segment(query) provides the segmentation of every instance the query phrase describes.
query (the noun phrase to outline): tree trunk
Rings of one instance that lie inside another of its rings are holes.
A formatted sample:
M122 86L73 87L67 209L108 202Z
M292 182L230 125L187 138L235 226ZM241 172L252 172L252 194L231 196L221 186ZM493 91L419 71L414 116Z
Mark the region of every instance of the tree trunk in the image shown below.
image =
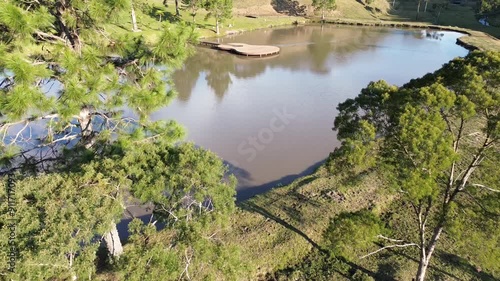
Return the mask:
M219 29L219 21L220 20L216 19L216 33L218 36L220 32Z
M110 232L106 233L104 237L104 238L108 251L112 257L117 258L123 253L123 249L118 233L116 225L116 223L112 222L111 224L111 228Z
M424 13L427 11L428 1L429 0L425 1Z
M132 5L131 9L132 25L133 25L132 30L133 32L137 32L138 30L137 24L135 11L133 5Z
M421 260L420 262L417 274L416 281L424 281L426 273L426 272L428 265L424 265Z
M426 272L428 268L430 261L438 241L443 230L443 226L438 226L436 228L427 248L427 253L425 253L426 248L422 247L421 249L419 265L416 277L416 281L424 281L425 279Z
M95 139L93 133L93 127L92 122L91 109L86 106L81 109L81 110L78 117L78 121L81 129L81 143L88 149L92 147L95 142Z
M416 16L416 20L420 19L419 18L420 8L421 4L421 0L418 0L417 12Z
M178 0L175 0L175 6L176 12L176 16L180 16L179 7Z
M395 5L395 1L397 0L393 0L392 7L396 6Z
M324 22L325 18L325 12L323 8L322 13L322 22Z

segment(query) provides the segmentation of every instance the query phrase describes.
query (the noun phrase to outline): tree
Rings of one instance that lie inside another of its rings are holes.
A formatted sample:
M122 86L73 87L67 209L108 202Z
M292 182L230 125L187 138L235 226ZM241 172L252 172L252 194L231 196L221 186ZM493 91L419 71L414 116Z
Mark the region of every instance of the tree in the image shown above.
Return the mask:
M135 141L125 136L103 149L115 151L112 157L98 157L74 171L34 176L19 180L14 188L10 191L2 185L0 197L15 203L1 205L0 246L7 249L12 236L11 217L15 219L14 225L17 254L16 269L9 277L22 280L63 278L74 279L94 279L96 272L94 262L97 258L97 251L102 237L106 238L110 222L121 219L124 206L123 197L133 195L144 203L154 203L154 218L165 225L163 230L157 232L154 221L144 226L138 219L130 224L131 237L115 268L126 280L138 280L147 276L156 276L161 271L164 280L177 280L184 275L218 276L235 277L241 262L237 249L220 241L217 236L228 227L228 219L235 209L234 198L236 180L232 177L226 178L224 163L214 154L190 144L172 145L169 140L158 138L153 141L142 139ZM1 254L0 259L6 262L11 257ZM12 205L16 209L13 217L9 209Z
M132 26L132 31L135 32L139 31L137 24L136 14L135 13L134 3L132 0L131 6L131 10Z
M382 173L393 183L401 199L410 205L415 223L414 242L396 245L403 246L416 246L419 251L419 264L416 280L424 280L429 264L444 230L449 229L462 213L471 212L476 215L482 214L482 220L494 219L498 227L499 198L498 173L491 173L498 165L500 134L500 54L492 52L473 52L465 58L458 58L445 65L441 70L412 81L399 89L388 85L384 82L371 83L357 98L345 102L339 105L340 116L335 120L335 128L342 143L339 155L352 165L362 162L372 163L371 167L383 165ZM471 196L481 210L468 208L466 203ZM378 151L370 154L364 147ZM374 157L376 161L365 161ZM400 239L388 239L394 242Z
M478 12L482 14L485 14L494 12L498 12L500 9L500 1L498 0L480 0L482 1L478 1L477 6L478 4Z
M86 279L95 275L96 270L94 263L101 238L109 229L109 223L120 218L123 212L122 203L122 190L116 185L110 182L91 165L86 165L79 173L64 173L25 177L19 174L10 176L15 180L15 185L9 191L4 184L8 181L2 181L0 192L0 198L9 200L11 204L0 204L0 246L11 251L2 251L0 258L3 264L7 264L12 252L15 259L12 270L5 270L4 266L0 275L7 275L4 280L42 280L65 279L71 280ZM14 212L7 208L13 206Z
M322 20L324 21L325 17L325 12L332 11L336 9L336 1L334 0L313 0L312 4L316 11L317 10L321 11Z
M179 65L191 50L189 43L195 39L193 29L185 26L166 24L157 38L149 39L139 36L109 34L104 27L121 11L127 11L128 1L91 0L87 1L56 1L29 3L14 1L3 1L0 5L0 57L0 136L3 140L0 144L0 171L3 175L13 171L21 171L25 174L49 173L75 166L104 151L103 146L107 145L121 135L143 130L153 135L158 134L169 135L172 140L180 138L179 127L175 122L149 122L148 117L151 112L168 104L176 96L169 75L173 68ZM123 117L124 106L133 113ZM116 228L113 221L109 230ZM110 252L119 253L113 250L110 244ZM155 65L166 65L160 68Z
M179 7L179 0L175 0L175 4L176 16L178 17L180 16Z
M220 31L219 24L225 20L231 18L232 14L233 2L232 0L207 0L205 4L205 9L208 11L207 18L214 17L216 22L216 34L219 35Z
M199 0L182 0L182 3L187 6L187 7L190 11L190 15L192 16L193 23L197 22L196 21L195 17L196 17L198 9L202 7L203 5L203 1Z
M418 0L417 5L416 21L417 20L419 20L420 10L422 0Z
M171 145L167 142L145 143L134 143L134 148L129 150L122 156L109 162L106 171L120 171L121 175L114 175L118 178L129 177L131 193L143 203L153 203L154 207L153 213L155 222L145 225L139 221L135 221L130 225L131 241L126 247L125 255L119 262L120 274L127 280L143 280L144 276L161 276L165 280L178 280L183 277L192 278L197 275L197 280L214 279L234 279L241 262L237 250L220 241L219 234L229 226L229 217L235 209L234 200L236 181L233 175L226 179L226 168L221 159L212 153L191 144ZM157 231L154 225L157 221L164 225L164 229Z
M435 24L439 24L440 17L443 10L447 9L448 5L448 1L434 1L436 2L432 4L433 10L432 12L436 18L435 22L437 23Z

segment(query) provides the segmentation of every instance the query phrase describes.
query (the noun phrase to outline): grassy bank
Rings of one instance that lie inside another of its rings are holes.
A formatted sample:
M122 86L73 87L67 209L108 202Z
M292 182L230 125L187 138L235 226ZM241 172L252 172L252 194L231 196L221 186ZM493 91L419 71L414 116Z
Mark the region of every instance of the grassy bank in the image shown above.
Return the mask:
M250 267L249 275L241 279L248 280L264 279L266 274L277 270L286 268L301 261L313 250L322 250L322 236L332 217L342 212L348 212L355 211L372 206L382 209L389 205L392 199L391 195L384 193L384 189L378 188L384 184L373 174L358 175L354 178L345 178L328 175L325 168L320 168L316 173L302 178L285 187L275 189L267 193L255 197L239 204L239 209L232 222L233 231L225 235L224 240L240 246L242 250L242 254Z
M397 195L389 192L386 184L375 172L346 176L334 176L328 173L325 167L320 167L316 173L299 179L287 186L274 189L266 193L240 203L238 210L232 219L232 229L221 238L227 243L238 246L249 271L243 276L239 280L411 280L416 272L418 252L416 248L392 249L365 259L356 258L351 260L332 257L327 254L329 247L323 236L331 220L343 212L353 212L365 209L369 209L385 218L386 223L399 225L397 232L390 234L396 237L407 237L413 223L411 217L398 215L410 210L395 199ZM468 259L468 255L456 247L452 237L446 236L440 242L440 248L429 270L429 280L497 280L498 276L482 271L480 265L476 265ZM367 253L366 249L354 250L359 258ZM373 245L373 250L377 249L379 245Z
M387 0L376 0L367 6L363 1L347 0L337 0L337 9L327 15L327 21L336 24L364 25L377 26L427 28L445 29L461 32L468 35L459 39L461 44L470 49L493 50L500 51L500 40L494 38L494 36L500 37L500 27L484 27L474 18L474 10L470 6L451 5L440 13L438 20L435 12L430 8L425 12L420 13L419 20L415 22L416 8L415 3L403 2L397 2L394 8ZM252 30L292 24L318 21L312 6L312 1L307 0L299 1L308 17L288 16L294 13L293 9L285 10L290 1L278 0L259 0L243 1L239 0L234 2L233 17L222 24L221 36ZM147 39L153 39L164 26L164 22L175 22L179 21L194 22L190 12L181 4L180 17L176 17L174 1L167 1L168 6L164 7L162 0L153 0L135 7L139 32L136 33L142 35ZM215 19L206 17L208 13L201 8L195 16L194 21L201 38L215 37ZM107 26L108 31L115 33L129 33L132 29L132 21L129 13L124 12L116 16L116 23Z
M151 0L144 4L136 5L135 9L138 27L140 31L136 34L141 34L147 39L152 39L163 28L165 22L169 22L173 23L183 21L195 24L197 31L202 39L204 38L217 36L215 32L215 20L212 18L207 18L207 12L201 8L197 13L194 19L184 5L181 5L180 13L180 17L175 17L175 8L174 1L167 1L168 6L165 7L162 0ZM225 21L221 26L220 36L237 33L239 32L285 25L291 25L296 22L305 24L306 20L302 17L296 17L284 15L274 12L257 8L256 12L247 11L242 4L246 2L241 1L242 6L238 6L238 1L235 5L234 13L232 18ZM107 30L114 33L123 34L132 32L132 19L130 13L123 12L116 16L116 23L107 26Z
M470 50L496 51L500 51L500 40L495 38L490 35L483 32L452 26L435 25L427 23L411 22L385 21L363 20L335 19L327 19L326 23L334 24L366 26L379 26L401 28L412 28L429 29L453 31L457 32L464 33L464 36L458 39L457 43ZM319 19L312 19L311 22L319 22Z

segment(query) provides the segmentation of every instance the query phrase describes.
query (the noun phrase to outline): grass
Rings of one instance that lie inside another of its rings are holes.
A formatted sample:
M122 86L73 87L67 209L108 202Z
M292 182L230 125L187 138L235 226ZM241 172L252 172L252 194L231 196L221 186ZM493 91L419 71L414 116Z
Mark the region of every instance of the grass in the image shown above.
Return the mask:
M181 6L179 19L175 15L175 6L172 1L168 1L168 7L163 6L162 0L151 0L145 4L139 5L135 9L138 27L140 31L136 33L143 35L148 40L153 40L158 32L163 28L165 22L175 22L182 20L191 23L193 19L189 11L183 6ZM300 22L305 23L305 19L298 17L291 17L277 14L261 16L254 18L246 17L246 13L233 16L232 18L225 21L221 26L220 36L245 31L264 28L268 28L283 25L290 25L295 22ZM195 18L195 22L197 30L201 38L214 37L218 35L215 32L215 18L206 18L207 12L200 8ZM130 13L126 11L118 15L115 23L107 25L107 31L117 34L123 34L132 32L132 22ZM162 15L158 14L157 11L161 11Z
M360 175L352 189L343 183L341 178L329 175L324 168L320 168L315 174L304 177L285 187L275 189L265 194L257 196L239 204L239 210L233 218L231 232L226 234L223 239L240 246L243 254L251 269L248 276L243 279L252 280L264 277L266 273L285 268L305 258L313 249L320 250L323 234L332 217L344 211L354 211L374 205L385 206L391 202L392 196L386 194L379 188L382 184L375 174Z
M249 271L239 280L374 280L411 280L416 272L418 253L415 248L393 249L363 259L355 258L349 261L341 257L332 257L327 254L328 246L324 240L323 235L331 220L343 212L352 212L364 209L371 209L385 219L385 223L397 226L391 236L400 239L413 240L413 217L404 215L411 211L409 206L403 206L393 193L389 192L384 182L373 171L347 177L330 175L324 167L320 167L316 173L299 179L287 186L274 189L269 192L240 203L238 210L231 220L232 229L221 237L226 243L239 246ZM470 256L456 247L453 237L444 235L429 269L429 280L499 280L492 273L483 271L469 260ZM363 257L367 250L359 250L355 255ZM374 244L371 250L379 249L380 245Z
M403 2L397 1L394 10L386 0L376 0L369 5L363 4L362 0L337 0L337 9L327 15L328 21L335 23L369 25L386 25L390 26L405 25L416 27L425 28L436 23L449 29L466 33L471 35L460 39L463 45L484 50L500 50L500 41L490 36L500 37L500 27L484 27L476 20L473 8L468 6L451 5L441 13L438 21L435 14L429 6L427 12L421 12L419 21L415 21L416 9L416 4L412 2ZM234 16L221 25L221 36L257 29L266 28L296 23L305 23L309 21L301 17L295 17L279 14L273 9L273 3L287 2L291 0L252 0L248 1L236 0L234 4ZM136 7L137 20L138 26L141 31L137 33L142 35L148 40L153 40L162 28L165 21L170 22L181 20L192 23L192 18L189 12L181 5L180 18L175 17L175 6L173 1L168 1L168 7L164 7L162 0L153 0ZM207 12L201 8L195 17L197 30L202 38L215 37L215 20L211 18L206 19ZM107 26L108 31L119 34L129 33L132 28L130 12L123 12L118 15L115 23ZM299 3L306 6L308 14L314 17L314 10L311 4L313 0L303 0ZM162 11L161 18L157 11ZM257 18L247 17L248 15L254 16Z

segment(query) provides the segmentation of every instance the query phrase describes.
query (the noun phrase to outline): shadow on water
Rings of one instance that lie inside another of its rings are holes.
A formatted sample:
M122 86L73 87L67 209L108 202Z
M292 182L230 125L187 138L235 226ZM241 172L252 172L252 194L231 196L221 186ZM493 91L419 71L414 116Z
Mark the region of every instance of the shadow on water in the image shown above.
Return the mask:
M237 191L237 197L236 195L237 203L248 199L256 195L264 193L276 187L284 186L289 184L298 178L306 176L311 174L319 167L324 163L326 159L315 163L303 171L297 174L293 174L285 176L277 180L273 181L257 186L247 186L240 184L241 189ZM239 181L244 182L251 179L251 175L243 169L239 169L246 172L245 177L241 178L236 174Z

